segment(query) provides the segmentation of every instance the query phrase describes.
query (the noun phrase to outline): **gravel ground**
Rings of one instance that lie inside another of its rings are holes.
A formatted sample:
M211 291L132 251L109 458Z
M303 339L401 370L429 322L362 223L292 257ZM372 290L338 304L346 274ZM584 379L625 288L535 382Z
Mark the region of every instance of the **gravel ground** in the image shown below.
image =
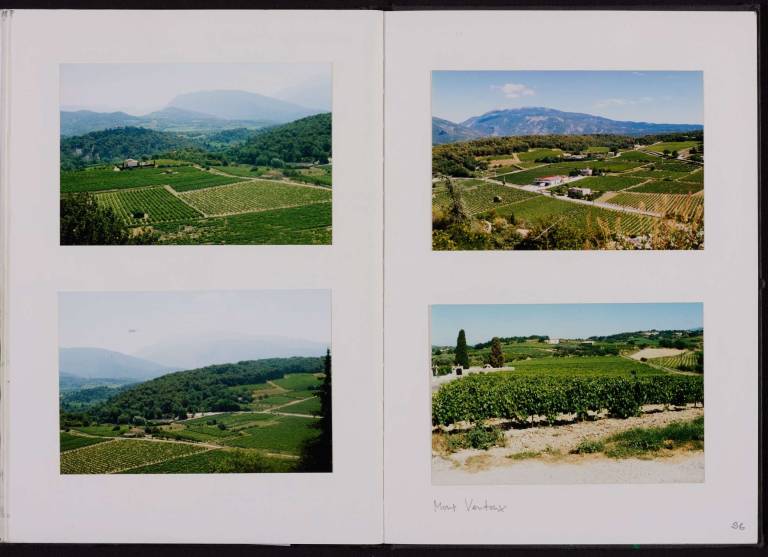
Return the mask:
M627 484L644 483L649 484L672 483L700 483L704 481L704 452L695 452L651 460L630 459L616 460L602 457L582 456L575 455L560 462L549 462L536 459L517 461L509 461L506 465L472 471L454 467L450 461L439 457L433 457L432 468L432 483L436 485L489 485L522 484L530 485L543 484Z
M671 456L642 459L612 459L599 454L591 455L571 455L567 453L587 439L598 439L636 427L660 427L676 421L687 421L704 415L704 409L690 407L674 411L653 411L661 408L647 407L642 415L625 419L604 418L593 421L571 423L552 427L544 426L506 430L506 446L487 450L469 449L442 456L433 453L432 472L434 484L460 484L626 483L702 482L704 478L704 452L679 452ZM513 455L541 452L545 454L516 461Z

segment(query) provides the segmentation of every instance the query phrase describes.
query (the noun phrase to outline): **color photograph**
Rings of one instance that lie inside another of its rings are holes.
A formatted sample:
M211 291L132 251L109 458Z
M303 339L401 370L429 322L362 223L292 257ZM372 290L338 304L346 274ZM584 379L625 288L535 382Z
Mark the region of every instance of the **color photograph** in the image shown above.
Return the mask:
M184 244L202 245L295 244L332 244L332 77L330 64L62 64L60 68L60 245L127 245Z
M697 250L704 249L704 191L703 72L692 71L432 71L432 248L438 250Z
M60 473L68 474L300 473L332 471L331 305L330 290L257 290L245 291L135 292L68 292L59 294L59 385Z
M701 303L502 305L434 305L431 310L432 483L438 485L693 483L704 482L704 335Z

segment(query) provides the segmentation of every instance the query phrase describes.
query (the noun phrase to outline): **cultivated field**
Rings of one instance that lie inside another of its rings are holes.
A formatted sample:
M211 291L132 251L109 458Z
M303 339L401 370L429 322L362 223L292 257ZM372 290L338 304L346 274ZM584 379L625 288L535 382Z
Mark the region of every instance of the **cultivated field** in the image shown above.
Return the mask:
M186 166L153 167L116 171L109 167L61 172L61 194L84 192L91 193L100 206L111 209L125 225L157 233L159 243L174 244L331 244L331 209L330 166L294 170L238 165L214 167L209 170L187 163Z
M297 464L303 444L319 435L316 425L321 409L317 393L325 376L319 373L295 373L264 383L231 387L234 392L250 391L253 400L246 411L213 413L200 417L157 424L148 433L145 428L123 425L104 424L76 427L60 432L61 474L158 473L200 473L225 472L236 466L241 470L244 462L256 471L289 472Z

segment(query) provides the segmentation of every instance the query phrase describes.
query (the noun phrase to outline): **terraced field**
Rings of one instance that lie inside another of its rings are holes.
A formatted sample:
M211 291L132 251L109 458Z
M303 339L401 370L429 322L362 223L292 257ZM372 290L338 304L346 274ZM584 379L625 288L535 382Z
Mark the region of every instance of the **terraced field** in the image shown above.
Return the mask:
M103 192L95 195L97 201L100 205L111 208L127 225L149 224L187 220L200 218L202 214L169 192L166 188L160 186Z
M620 192L609 200L609 204L631 207L638 209L652 211L662 215L667 214L675 214L690 213L703 206L703 197L699 195L691 195L648 193Z
M252 180L226 186L188 192L179 195L185 202L207 216L217 216L300 206L314 203L329 202L331 198L331 192L325 189L259 180Z

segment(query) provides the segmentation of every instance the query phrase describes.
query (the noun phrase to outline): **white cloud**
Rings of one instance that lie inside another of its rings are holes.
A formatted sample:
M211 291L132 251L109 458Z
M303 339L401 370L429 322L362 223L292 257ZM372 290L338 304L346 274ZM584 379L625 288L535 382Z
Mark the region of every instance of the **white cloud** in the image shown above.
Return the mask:
M653 97L642 97L633 99L629 98L611 98L600 100L595 103L595 107L602 108L616 106L630 106L649 103L653 101Z
M499 90L503 93L506 98L512 99L527 96L535 95L535 91L524 84L507 83L500 86L491 86L492 89Z

